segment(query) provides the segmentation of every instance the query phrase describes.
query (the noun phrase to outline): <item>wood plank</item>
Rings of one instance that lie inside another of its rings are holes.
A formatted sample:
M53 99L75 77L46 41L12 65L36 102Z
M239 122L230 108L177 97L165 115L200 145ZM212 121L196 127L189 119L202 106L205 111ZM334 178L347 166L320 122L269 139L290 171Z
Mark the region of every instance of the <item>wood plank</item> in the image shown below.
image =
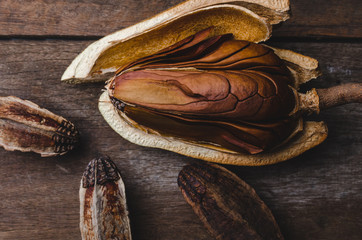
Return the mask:
M116 1L110 0L101 1L97 0L84 1L64 0L50 0L46 1L40 0L25 1L19 0L2 0L0 3L0 36L54 36L101 37L108 34L148 18L183 1L181 0L120 0ZM359 0L347 0L343 1L335 0L321 0L316 3L315 1L291 0L291 6L293 15L291 19L275 31L273 35L279 37L331 37L362 38L362 16L358 10L362 8L362 2Z
M0 96L13 95L33 101L48 109L69 119L77 125L81 133L81 144L78 149L64 156L52 158L43 158L31 153L10 152L0 149L0 239L65 239L80 239L78 190L81 176L88 162L99 153L108 154L120 168L125 182L134 239L151 239L206 240L210 237L181 195L176 183L177 174L184 165L195 160L166 151L137 146L123 139L110 129L97 110L97 100L103 84L74 86L60 83L59 79L69 63L91 41L70 41L52 40L40 41L10 40L0 42ZM344 239L346 235L351 240L358 240L362 234L361 212L362 200L362 166L361 161L362 139L362 107L356 103L326 111L312 118L326 121L329 127L329 136L325 143L301 156L287 162L265 167L228 167L253 187L272 210L286 238L298 240L307 239ZM272 42L271 45L295 50L319 59L324 76L309 84L304 88L317 87L326 87L346 82L359 81L362 74L358 57L362 52L362 44L354 43L282 43Z
M362 9L362 2L358 0L347 0L345 1L331 0L309 1L301 0L290 0L292 17L274 32L273 36L280 37L318 37L316 38L325 37L330 38L334 37L345 38L362 38L362 14L356 9Z

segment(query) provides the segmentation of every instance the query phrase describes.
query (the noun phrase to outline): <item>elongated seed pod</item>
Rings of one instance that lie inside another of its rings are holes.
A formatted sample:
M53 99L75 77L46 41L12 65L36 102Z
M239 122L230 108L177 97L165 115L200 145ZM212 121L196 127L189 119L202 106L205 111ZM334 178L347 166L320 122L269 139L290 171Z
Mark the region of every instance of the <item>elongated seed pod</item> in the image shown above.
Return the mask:
M0 146L4 147L7 150L12 151L17 150L25 152L31 151L41 154L41 156L46 157L60 155L64 154L75 147L79 140L79 133L73 124L64 118L53 113L45 109L41 108L37 105L29 101L12 96L0 97Z
M194 164L185 166L179 174L178 179L178 184L185 199L192 207L210 233L218 240L243 240L248 239L259 240L263 239L274 240L281 240L283 237L277 224L271 212L264 202L259 198L254 189L228 170L218 165L199 162Z
M106 240L110 239L121 240L130 240L132 239L131 235L130 224L126 202L125 189L120 173L115 164L111 161L109 157L101 157L92 160L88 165L84 173L81 181L79 194L80 200L80 229L83 240Z
M138 128L164 136L169 136L228 152L237 152L255 154L277 147L285 142L301 130L302 119L296 115L299 107L296 90L293 89L293 81L288 70L281 59L270 48L250 42L233 39L231 34L220 35L208 38L213 28L208 28L152 55L138 60L120 68L107 86L110 97L122 116L127 119L129 123Z

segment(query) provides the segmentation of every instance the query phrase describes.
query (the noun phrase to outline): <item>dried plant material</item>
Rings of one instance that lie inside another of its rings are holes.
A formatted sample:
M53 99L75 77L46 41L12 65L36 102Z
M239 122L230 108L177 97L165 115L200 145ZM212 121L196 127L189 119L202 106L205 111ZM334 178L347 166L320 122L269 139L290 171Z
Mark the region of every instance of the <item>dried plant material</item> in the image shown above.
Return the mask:
M318 112L319 95L297 93L299 85L319 76L318 62L314 59L291 51L253 44L270 38L271 25L286 20L289 16L289 0L261 0L229 1L225 0L189 0L150 19L110 35L92 44L75 59L63 75L62 80L77 83L102 80L111 77L107 82L108 93L103 93L99 101L99 109L109 125L123 137L131 142L144 146L161 148L192 157L225 164L246 165L265 165L287 160L299 155L324 141L328 133L326 125L322 122L310 122L302 121L302 116L314 112Z
M283 0L268 1L264 0L229 1L225 0L189 0L150 19L107 36L91 45L80 54L65 71L62 80L77 83L104 80L112 76L116 71L120 72L139 60L156 55L173 45L177 45L182 39L190 39L193 34L212 26L214 30L209 33L209 37L225 35L232 35L235 40L246 40L252 42L264 41L270 37L271 24L276 24L289 18L289 0ZM221 146L208 141L187 140L172 136L167 136L154 129L146 127L122 116L114 106L118 106L122 110L122 103L104 93L101 97L99 103L99 108L102 114L111 127L127 140L140 145L165 149L189 156L215 162L240 165L259 165L270 164L289 159L298 155L322 142L327 137L327 130L324 123L307 122L303 123L300 118L290 122L282 139L290 141L277 140L275 146L283 142L285 147L274 149L272 145L266 146L273 141L269 138L265 147L257 147L245 144L246 153ZM316 63L316 60L294 53L281 50L275 51L276 55L280 55L293 76L290 84L297 89L300 83L304 82L316 76L315 72L318 66L305 65L305 59ZM297 74L301 72L305 75L299 80L295 78ZM257 153L257 157L249 154L248 152ZM289 99L294 94L288 93ZM264 152L268 148L274 150Z
M130 124L147 132L152 132L162 136L172 137L210 148L226 152L255 154L275 148L291 138L302 129L302 118L294 115L299 111L296 90L292 88L293 81L285 65L281 60L270 48L246 41L232 39L230 34L209 37L213 28L208 28L165 49L155 54L133 62L119 69L107 86L109 95L123 118Z
M268 46L269 48L273 49L274 53L280 57L285 63L293 77L294 81L294 87L298 90L300 85L318 77L322 74L319 68L319 65L317 60L310 57L299 54L289 50L281 49L276 48Z
M234 1L226 0L189 0L172 8L149 19L132 26L109 35L95 42L88 47L75 59L62 76L62 80L75 83L101 81L107 80L118 68L132 61L154 53L210 26L215 26L215 35L219 35L229 33L233 33L236 38L256 42L265 41L271 36L271 24L275 24L285 20L289 17L289 0L246 0L242 1L238 0Z
M185 166L179 174L178 179L178 184L186 201L190 204L195 212L208 230L216 239L223 240L248 239L258 239L279 240L284 239L276 222L271 212L264 202L259 198L254 189L247 184L235 175L221 166L203 163L198 163Z
M125 189L120 173L115 164L111 161L109 157L101 157L92 160L88 165L84 173L81 181L79 194L80 200L80 229L83 240L105 240L109 239L130 240L132 239L131 235L130 224L126 202Z
M278 163L293 158L318 145L326 139L328 133L328 129L324 122L314 122L308 121L304 122L302 132L281 147L270 152L266 152L254 155L238 153L238 154L224 152L192 144L192 143L169 137L160 136L156 134L147 133L144 131L134 127L127 122L120 116L118 110L113 105L106 91L100 96L99 107L100 111L114 131L126 139L133 143L143 146L163 149L171 151L191 157L217 163L225 164L251 166L258 166Z
M107 85L109 97L104 96L100 102L99 107L107 122L121 135L132 142L145 146L157 147L177 152L189 156L215 162L242 165L260 165L273 163L291 158L322 142L327 134L326 127L321 123L309 123L303 124L300 109L299 95L293 87L294 81L282 60L268 47L241 40L234 40L230 34L209 37L212 28L208 28L150 56L138 60L122 67ZM109 105L110 99L114 106ZM257 153L257 157L250 156Z
M61 116L56 115L45 109L41 108L37 105L29 101L23 100L13 96L6 97L0 97L0 146L4 147L7 150L12 151L17 150L25 152L35 152L41 154L42 157L47 157L59 155L62 155L73 149L79 141L79 133L73 124Z
M362 83L349 83L347 84L341 85L333 87L326 89L316 89L317 93L314 95L317 95L319 99L319 107L318 111L321 110L326 109L344 104L351 103L362 103Z

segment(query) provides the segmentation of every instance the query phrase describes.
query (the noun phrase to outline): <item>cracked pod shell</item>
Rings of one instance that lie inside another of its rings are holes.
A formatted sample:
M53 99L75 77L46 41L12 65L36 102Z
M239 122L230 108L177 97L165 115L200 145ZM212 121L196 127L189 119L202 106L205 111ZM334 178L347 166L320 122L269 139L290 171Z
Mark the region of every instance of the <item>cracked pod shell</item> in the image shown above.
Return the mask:
M232 39L230 34L221 35L208 38L213 28L208 28L175 44L153 55L146 57L119 69L107 86L108 92L120 115L132 125L146 132L182 140L210 148L226 152L256 154L276 147L291 138L301 130L302 118L295 115L299 110L298 96L293 86L293 81L283 62L268 47L246 41Z
M248 1L248 3L241 1L232 2L226 1L199 1L188 1L141 23L110 35L96 42L90 46L75 59L64 74L62 79L71 82L95 81L109 77L119 68L146 56L154 54L164 48L176 43L181 39L192 35L196 32L215 24L217 18L214 35L232 33L235 38L255 42L264 41L270 37L270 25L288 18L289 1L272 1L267 3L284 3L267 5L265 1ZM151 132L145 132L130 125L119 115L106 92L100 97L99 109L106 120L114 130L127 140L143 146L161 148L196 158L219 163L241 165L262 165L275 163L292 158L321 143L327 137L327 128L323 122L304 122L302 131L286 144L274 150L254 155L221 151L198 145L188 141L158 135ZM286 50L274 49L275 53L283 60L293 76L292 86L298 89L299 85L319 75L317 60ZM235 23L235 16L239 16L243 21ZM212 9L217 9L218 16L212 15ZM183 29L185 21L188 27ZM236 15L230 14L233 10ZM205 13L208 18L203 18Z

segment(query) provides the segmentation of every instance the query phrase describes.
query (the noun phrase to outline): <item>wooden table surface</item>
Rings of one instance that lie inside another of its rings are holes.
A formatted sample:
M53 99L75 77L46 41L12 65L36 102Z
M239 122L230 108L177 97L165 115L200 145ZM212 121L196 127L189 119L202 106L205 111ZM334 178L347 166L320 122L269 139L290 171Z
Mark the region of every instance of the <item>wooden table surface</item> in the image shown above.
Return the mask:
M104 121L97 108L97 101L104 84L70 85L60 82L60 77L73 58L92 42L107 34L135 23L181 2L176 0L0 0L0 96L13 95L30 100L70 120L77 125L81 133L81 146L63 157L42 158L32 153L10 152L0 148L0 239L80 239L79 225L79 205L78 194L80 178L88 162L98 154L108 154L121 170L125 183L134 240L148 239L173 240L212 239L190 207L184 200L177 186L176 179L179 172L184 165L196 160L167 151L137 146L121 138ZM275 165L260 167L227 167L252 186L273 212L286 240L318 239L342 239L357 240L362 239L362 107L356 103L326 111L310 118L325 121L329 128L329 136L323 144L294 159ZM362 4L360 0L321 0L317 1L291 0L292 18L274 30L272 39L267 43L273 46L290 49L318 59L324 76L304 86L302 91L313 87L328 87L343 83L361 81L362 35Z

